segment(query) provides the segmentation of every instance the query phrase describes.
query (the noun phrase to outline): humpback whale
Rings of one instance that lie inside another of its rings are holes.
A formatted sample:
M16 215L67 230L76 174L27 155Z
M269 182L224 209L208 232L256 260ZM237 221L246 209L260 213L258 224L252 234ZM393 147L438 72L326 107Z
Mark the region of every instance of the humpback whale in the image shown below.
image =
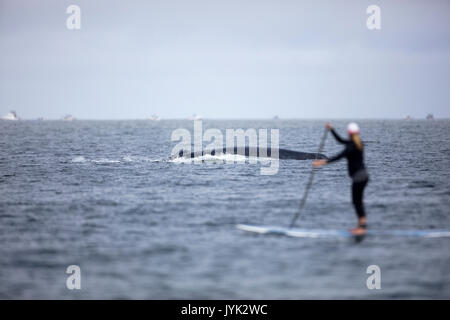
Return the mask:
M327 159L327 157L322 154L294 151L280 148L278 151L278 159L289 160L300 160ZM220 149L205 150L197 152L192 152L184 154L183 150L180 151L178 155L180 157L193 158L205 155L211 155L226 154L228 149L224 148L222 150ZM248 157L250 154L250 147L247 146L239 148L235 146L232 154L242 155ZM272 153L271 148L262 148L256 147L256 154L258 157L262 156L267 157L271 157Z

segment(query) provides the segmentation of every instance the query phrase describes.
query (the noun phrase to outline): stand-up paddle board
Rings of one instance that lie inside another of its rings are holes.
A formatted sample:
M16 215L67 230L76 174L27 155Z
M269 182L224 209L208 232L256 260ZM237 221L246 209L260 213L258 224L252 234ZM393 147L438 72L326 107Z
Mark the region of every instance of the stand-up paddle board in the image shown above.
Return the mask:
M281 235L294 237L307 238L327 238L345 237L343 238L355 237L349 230L307 229L290 228L271 226L260 226L254 225L238 224L236 227L241 230L261 234ZM432 238L437 238L450 237L450 230L376 230L368 229L366 233L367 236L390 236L409 237Z

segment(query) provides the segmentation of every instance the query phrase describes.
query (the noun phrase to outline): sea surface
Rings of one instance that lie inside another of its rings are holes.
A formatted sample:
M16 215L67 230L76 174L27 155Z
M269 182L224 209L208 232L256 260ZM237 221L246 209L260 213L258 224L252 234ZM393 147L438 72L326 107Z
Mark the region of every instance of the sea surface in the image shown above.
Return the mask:
M311 169L311 161L280 160L278 174L261 176L260 165L241 161L231 164L205 162L194 164L168 160L176 142L171 141L172 132L179 127L193 131L193 122L180 120L144 121L55 121L0 121L0 299L372 299L450 299L450 238L366 237L361 243L349 238L294 238L272 235L257 235L237 230L235 224L242 223L287 226L298 209ZM450 120L421 121L359 120L366 149L366 161L371 179L366 190L365 199L369 227L375 229L450 229ZM350 181L347 175L345 160L318 170L304 209L296 225L303 228L347 229L355 226L356 220L350 199ZM224 133L227 128L280 129L280 147L305 152L316 152L324 129L324 121L304 120L203 120L203 128L217 128ZM68 290L66 268L75 264L81 268L81 290ZM378 265L381 271L381 289L368 290L367 283L369 265ZM323 152L329 156L342 148L329 135ZM347 120L331 121L339 133L344 135Z

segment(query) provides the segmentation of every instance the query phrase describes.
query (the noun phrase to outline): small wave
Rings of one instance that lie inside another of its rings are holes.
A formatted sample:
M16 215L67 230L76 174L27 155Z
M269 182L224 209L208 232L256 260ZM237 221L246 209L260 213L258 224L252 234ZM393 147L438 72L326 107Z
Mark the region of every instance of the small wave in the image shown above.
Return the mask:
M95 160L89 160L92 162L98 164L107 164L118 163L122 162L120 160L116 160L112 159L102 158L103 159Z
M106 158L94 159L87 159L83 156L78 156L72 159L71 162L74 163L85 163L87 162L97 164L113 164L122 163L143 162L161 162L164 160L160 159L156 159L147 157L133 156L128 155L118 159L110 159Z
M436 185L431 182L427 181L418 180L416 181L412 181L412 182L408 184L408 188L412 189L417 188L434 188L435 186Z

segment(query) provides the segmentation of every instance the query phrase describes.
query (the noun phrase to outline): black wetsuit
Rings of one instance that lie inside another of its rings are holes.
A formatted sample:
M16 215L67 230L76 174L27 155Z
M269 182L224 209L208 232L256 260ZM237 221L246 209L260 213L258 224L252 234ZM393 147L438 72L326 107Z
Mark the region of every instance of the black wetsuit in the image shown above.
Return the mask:
M363 202L363 192L368 182L369 178L367 171L364 164L364 160L363 151L358 149L354 142L351 140L347 140L343 139L336 133L334 129L331 129L332 134L338 142L345 145L345 149L340 153L335 156L328 159L328 163L333 162L345 157L348 161L348 170L349 174L353 181L352 186L352 201L355 208L357 214L359 218L365 217L365 212Z

